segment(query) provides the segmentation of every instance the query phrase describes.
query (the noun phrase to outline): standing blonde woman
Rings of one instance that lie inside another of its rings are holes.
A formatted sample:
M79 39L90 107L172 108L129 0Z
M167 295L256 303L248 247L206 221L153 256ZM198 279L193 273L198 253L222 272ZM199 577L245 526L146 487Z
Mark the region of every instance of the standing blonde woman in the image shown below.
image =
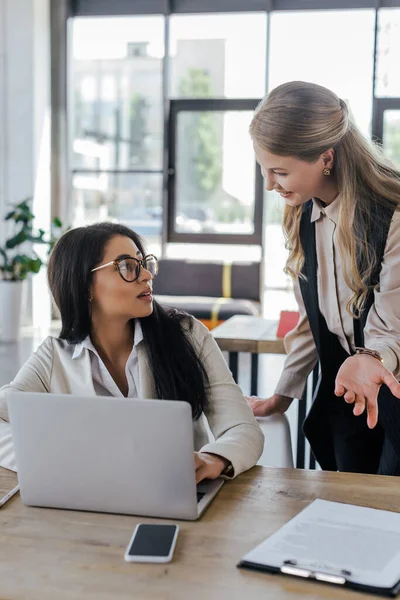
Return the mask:
M306 82L289 82L274 89L256 110L250 129L257 160L261 167L267 190L276 190L286 201L283 226L289 253L285 269L293 278L300 314L298 326L284 338L288 355L274 395L269 399L249 398L254 414L260 416L286 411L293 399L302 396L308 374L319 361L320 375L312 406L302 428L322 469L400 475L400 385L397 381L400 371L400 173L384 159L379 149L363 137L352 120L346 103L326 88Z

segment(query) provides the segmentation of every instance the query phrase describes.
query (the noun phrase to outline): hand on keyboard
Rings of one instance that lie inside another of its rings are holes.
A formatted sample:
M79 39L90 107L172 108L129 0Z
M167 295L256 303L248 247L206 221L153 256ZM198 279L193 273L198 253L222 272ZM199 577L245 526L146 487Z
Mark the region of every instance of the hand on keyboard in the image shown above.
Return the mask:
M200 452L195 452L195 461L196 479L196 483L198 483L204 479L216 479L222 472L229 463L227 459L217 455Z

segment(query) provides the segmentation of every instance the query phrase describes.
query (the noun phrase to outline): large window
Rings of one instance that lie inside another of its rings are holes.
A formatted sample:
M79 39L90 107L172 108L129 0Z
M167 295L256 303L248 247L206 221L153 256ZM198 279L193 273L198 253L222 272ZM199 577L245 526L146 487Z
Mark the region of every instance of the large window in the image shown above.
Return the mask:
M169 93L172 100L170 113L171 123L169 145L170 152L168 198L168 242L260 244L261 240L262 193L257 189L254 157L248 132L248 128L257 100L252 101L237 110L237 102L241 99L262 99L266 89L266 65L267 13L219 14L173 15L170 20L169 61ZM220 107L215 107L213 101L225 99Z
M163 142L162 63L164 52L164 19L160 17L118 17L114 18L75 19L73 25L73 39L72 141L73 195L72 224L76 226L100 220L114 219L127 224L149 238L152 249L159 247L161 239Z
M173 14L169 15L74 18L72 28L72 72L70 91L71 162L73 195L70 223L74 226L104 219L113 219L125 223L143 235L152 251L160 254L162 238L168 256L198 256L253 259L260 252L261 226L265 259L265 284L279 300L275 303L277 310L286 306L282 294L291 287L291 281L283 272L286 255L281 227L284 202L274 193L264 193L264 221L261 225L261 197L248 130L253 105L269 90L284 82L295 80L311 81L329 87L347 102L356 122L364 134L382 137L384 152L399 165L400 89L397 64L400 53L400 8L379 8L376 66L374 70L375 9L369 8L337 10L276 10L260 12L252 0L253 12ZM181 10L193 5L192 1L166 3L135 0L118 1L114 3L100 2L102 14L124 7L123 13L156 5ZM82 14L95 14L95 2L78 2ZM284 9L295 4L275 1L270 6ZM209 1L201 10L215 10ZM250 103L238 109L235 102ZM318 7L316 1L306 5ZM374 100L374 72L376 76Z
M381 9L379 12L379 30L378 45L376 94L379 97L400 97L399 59L400 55L400 9Z
M270 67L269 87L271 89L282 83L293 80L301 80L316 83L330 88L349 104L350 109L358 125L366 135L370 135L373 93L373 71L374 25L375 12L371 10L337 10L333 11L307 11L271 13Z
M180 241L226 243L261 244L262 228L262 177L257 169L248 130L256 102L251 100L209 100L205 107L202 100L182 100L171 102L170 169L171 173L168 191L169 204L168 237L169 241Z
M267 13L251 13L249 14L175 15L171 17L170 56L170 89L172 98L208 98L262 98L265 92Z
M330 88L347 102L360 129L369 137L371 130L373 83L374 10L314 11L307 10L292 12L273 12L271 16L269 78L269 90L287 81L300 80L316 83ZM266 196L265 274L266 285L272 290L265 298L277 309L273 316L279 315L279 307L294 308L291 300L281 290L290 290L292 286L291 278L283 272L287 256L281 225L285 203L276 192L266 192Z

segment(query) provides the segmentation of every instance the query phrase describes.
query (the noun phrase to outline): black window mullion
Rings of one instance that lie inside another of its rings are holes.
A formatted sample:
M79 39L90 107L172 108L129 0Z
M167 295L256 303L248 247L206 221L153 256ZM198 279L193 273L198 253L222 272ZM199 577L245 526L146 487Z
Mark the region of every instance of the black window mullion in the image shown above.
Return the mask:
M165 256L168 237L168 173L169 151L170 147L169 140L169 100L170 78L170 21L169 14L171 10L171 0L165 0L167 5L166 8L168 13L165 18L164 29L164 52L162 76L162 86L163 90L162 97L163 123L163 174L162 197L162 212L161 257Z
M72 8L73 16L123 16L159 14L165 14L166 10L166 4L165 0L74 0Z
M69 0L69 15L74 16L99 16L167 14L214 13L237 12L286 11L319 10L364 9L377 8L377 0L111 0ZM384 8L400 7L400 0L381 0L379 7Z
M138 174L136 175L145 174L163 174L163 169L100 169L92 169L78 168L71 170L72 174L100 174L104 173L113 174Z
M213 13L236 12L260 12L268 10L268 0L172 0L171 5L172 13L182 14L197 13Z

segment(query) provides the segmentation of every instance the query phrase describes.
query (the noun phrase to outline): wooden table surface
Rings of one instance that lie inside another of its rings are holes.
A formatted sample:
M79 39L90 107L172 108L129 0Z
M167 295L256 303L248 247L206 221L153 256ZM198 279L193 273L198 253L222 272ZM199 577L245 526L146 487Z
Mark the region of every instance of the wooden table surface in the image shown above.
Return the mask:
M232 352L247 352L257 354L265 353L282 354L286 354L283 342L283 339L275 337L278 325L278 321L266 319L260 317L241 315L237 315L232 317L211 331L221 350Z
M169 521L125 516L25 507L18 494L0 510L0 600L20 599L45 600L75 599L178 600L232 600L335 599L360 600L359 593L318 583L286 577L237 569L235 565L244 554L280 527L316 498L350 503L396 511L400 511L400 487L398 478L378 476L256 467L232 482L228 482L198 522L180 522L181 529L173 562L165 565L124 563L123 554L137 522L165 522ZM16 476L0 468L0 489L2 493L15 486Z

